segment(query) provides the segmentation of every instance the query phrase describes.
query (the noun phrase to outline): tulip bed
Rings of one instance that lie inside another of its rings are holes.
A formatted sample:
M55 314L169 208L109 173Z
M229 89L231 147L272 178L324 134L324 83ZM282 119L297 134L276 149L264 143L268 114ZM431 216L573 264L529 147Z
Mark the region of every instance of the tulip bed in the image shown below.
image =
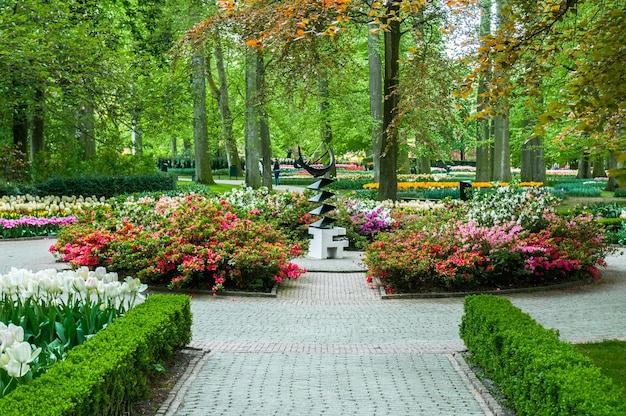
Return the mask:
M17 238L55 235L61 227L75 222L76 218L74 214L82 212L85 208L93 208L97 206L105 206L109 203L104 199L76 197L59 197L55 196L41 197L29 195L7 196L0 197L0 238Z
M44 373L56 362L64 360L68 351L84 342L129 310L138 302L144 299L142 293L146 288L138 279L128 277L122 282L118 281L117 274L107 272L103 267L90 272L86 267L71 271L46 270L35 273L26 270L13 268L8 274L0 276L0 397Z
M83 344L69 351L65 360L54 365L44 374L27 384L21 385L13 392L0 399L0 414L4 416L56 416L114 414L127 414L131 406L149 393L148 379L155 373L155 365L170 360L175 352L190 342L191 330L190 298L183 295L152 295L144 302L113 321L108 327Z

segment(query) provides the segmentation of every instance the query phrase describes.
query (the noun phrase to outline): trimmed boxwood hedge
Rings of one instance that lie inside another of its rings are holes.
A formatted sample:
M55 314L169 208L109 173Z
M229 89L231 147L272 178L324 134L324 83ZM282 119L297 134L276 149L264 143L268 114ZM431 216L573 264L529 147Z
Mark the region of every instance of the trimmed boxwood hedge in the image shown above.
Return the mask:
M58 196L73 195L104 197L108 198L117 195L139 192L164 191L176 189L177 176L173 174L155 173L154 174L138 175L114 176L71 178L58 178L34 185L34 189L36 194L41 196L54 195Z
M609 416L626 415L626 405L620 389L595 366L592 361L574 349L573 345L559 341L557 331L545 329L525 313L511 304L510 300L491 295L474 295L466 297L464 306L465 311L460 328L460 334L471 355L471 362L481 367L487 377L493 380L505 396L509 398L518 415L560 415L564 416L579 415Z
M143 303L134 308L83 344L69 351L64 361L54 364L45 374L18 388L0 400L0 416L118 415L124 413L149 393L148 378L155 370L155 364L166 361L191 340L191 325L190 298L184 295L152 295Z

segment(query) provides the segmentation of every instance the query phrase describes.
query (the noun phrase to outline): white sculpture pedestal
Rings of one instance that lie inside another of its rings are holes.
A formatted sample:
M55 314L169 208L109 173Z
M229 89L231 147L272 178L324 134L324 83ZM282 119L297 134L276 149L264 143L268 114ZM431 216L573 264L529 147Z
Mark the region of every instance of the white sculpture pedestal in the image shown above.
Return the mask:
M346 236L346 229L342 227L322 228L308 227L308 233L313 235L313 239L310 241L309 248L309 257L320 259L340 259L344 257L343 249L349 247L349 241L341 236Z

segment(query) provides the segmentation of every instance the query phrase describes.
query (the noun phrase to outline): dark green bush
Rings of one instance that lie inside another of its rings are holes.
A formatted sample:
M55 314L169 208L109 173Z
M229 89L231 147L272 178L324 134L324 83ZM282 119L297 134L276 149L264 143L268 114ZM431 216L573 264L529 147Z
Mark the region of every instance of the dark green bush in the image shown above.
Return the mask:
M626 197L626 188L617 188L614 192L614 196L617 197Z
M518 415L561 415L565 416L580 415L626 415L626 405L619 388L608 378L602 375L589 359L576 351L572 345L559 340L556 331L545 329L528 315L512 305L510 300L490 295L474 295L465 298L465 311L460 328L460 334L470 352L471 362L481 367L487 377L493 380L505 396L509 398Z
M134 404L149 393L148 379L155 371L155 365L169 359L190 340L191 326L190 297L182 295L153 295L83 344L68 352L66 359L53 365L45 374L18 388L0 400L0 415L7 416L119 415L124 414Z
M68 195L77 195L103 197L111 197L116 195L129 193L174 190L176 187L176 176L162 173L154 173L154 174L120 176L86 177L69 179L57 178L35 185L36 194L41 196L50 195L55 195L59 196Z

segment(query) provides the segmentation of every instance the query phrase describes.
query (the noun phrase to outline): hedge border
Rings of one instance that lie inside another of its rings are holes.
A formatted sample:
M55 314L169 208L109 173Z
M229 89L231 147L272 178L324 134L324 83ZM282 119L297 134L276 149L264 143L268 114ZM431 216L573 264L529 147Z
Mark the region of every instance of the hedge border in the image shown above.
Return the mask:
M191 321L190 298L185 295L152 295L143 303L134 308L83 344L68 352L66 359L53 365L45 374L21 386L0 400L0 414L4 416L30 416L103 415L122 414L149 393L148 377L156 372L155 365L171 358L175 352L189 343L191 336Z
M575 350L573 345L559 340L557 331L544 328L514 305L507 299L491 295L473 295L465 298L460 334L469 350L471 362L481 367L487 377L493 380L505 396L509 398L519 416L528 415L558 416L583 415L605 416L626 415L626 404L619 388L594 365L590 359Z

